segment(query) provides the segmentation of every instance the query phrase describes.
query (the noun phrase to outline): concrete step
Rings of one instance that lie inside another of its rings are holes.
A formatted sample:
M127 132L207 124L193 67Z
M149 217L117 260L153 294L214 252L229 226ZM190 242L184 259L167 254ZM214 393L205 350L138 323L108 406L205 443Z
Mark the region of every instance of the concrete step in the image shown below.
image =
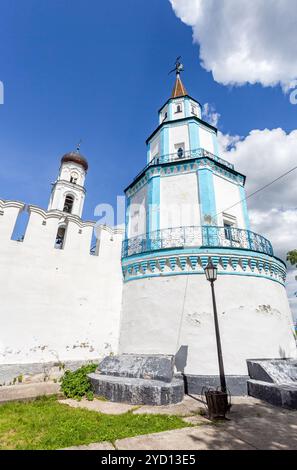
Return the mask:
M297 409L297 384L288 383L284 384L279 384L250 379L247 383L248 385L248 394L253 397L263 400L275 406L282 407L290 409Z

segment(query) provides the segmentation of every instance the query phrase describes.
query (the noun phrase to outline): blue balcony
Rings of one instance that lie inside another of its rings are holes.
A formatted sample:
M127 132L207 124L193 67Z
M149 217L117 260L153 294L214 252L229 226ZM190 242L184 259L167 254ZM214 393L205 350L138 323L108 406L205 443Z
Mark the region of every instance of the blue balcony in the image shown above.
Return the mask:
M196 149L183 151L181 152L177 152L170 154L163 155L157 156L150 161L145 167L134 179L135 181L141 173L142 174L145 170L154 165L166 164L167 163L172 163L185 160L207 158L219 163L232 170L234 170L234 165L223 159L202 148L198 148Z
M230 227L208 226L194 226L171 228L160 230L128 239L124 240L122 246L122 256L123 258L137 254L167 249L190 248L222 248L248 250L259 252L270 256L274 255L271 243L264 237L251 231L247 230Z

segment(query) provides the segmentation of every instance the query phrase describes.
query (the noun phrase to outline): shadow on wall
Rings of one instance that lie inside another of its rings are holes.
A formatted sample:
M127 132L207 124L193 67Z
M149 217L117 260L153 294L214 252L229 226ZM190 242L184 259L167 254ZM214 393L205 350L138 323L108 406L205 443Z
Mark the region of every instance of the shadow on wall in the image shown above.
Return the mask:
M183 374L184 378L185 393L188 394L188 389L186 377L184 376L185 370L187 364L188 350L188 346L186 345L182 345L179 349L175 356L175 366L177 371Z

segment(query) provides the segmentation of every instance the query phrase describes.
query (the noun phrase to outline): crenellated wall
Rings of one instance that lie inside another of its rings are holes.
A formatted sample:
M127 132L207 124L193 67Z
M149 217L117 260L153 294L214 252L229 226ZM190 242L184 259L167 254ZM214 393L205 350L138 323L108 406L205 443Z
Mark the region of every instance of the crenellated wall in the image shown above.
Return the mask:
M45 211L35 206L25 206L22 202L10 201L0 201L0 284L1 288L0 303L0 364L24 364L54 361L59 362L94 359L116 351L118 340L122 290L121 254L122 230L100 226L97 230L100 234L95 247L90 254L94 222L83 222L80 218L57 211ZM19 213L25 208L29 213L29 219L23 241L12 240L11 238ZM60 225L66 227L66 233L63 249L55 248L56 235Z

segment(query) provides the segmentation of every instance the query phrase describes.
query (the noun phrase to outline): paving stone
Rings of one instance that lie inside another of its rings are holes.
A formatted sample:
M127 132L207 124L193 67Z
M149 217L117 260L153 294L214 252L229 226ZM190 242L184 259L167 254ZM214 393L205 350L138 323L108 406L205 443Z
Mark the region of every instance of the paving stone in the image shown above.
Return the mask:
M113 445L109 442L105 441L106 442L93 443L86 445L75 446L61 449L62 450L115 450Z
M198 415L193 416L183 417L183 421L184 421L187 423L194 425L212 425L212 422L208 419Z
M75 408L82 408L87 409L92 411L96 411L104 414L108 414L117 415L126 413L136 407L135 406L127 404L102 401L95 398L92 402L85 399L79 401L72 399L65 399L59 400L59 403L68 405Z
M189 416L194 414L198 414L205 409L204 405L199 396L195 397L189 396L185 396L181 403L161 406L150 406L146 405L141 407L134 411L134 414L162 414L184 416Z
M246 442L253 446L259 450L297 450L297 416L293 419L289 419L285 416L282 417L278 416L273 419L265 417L250 417L235 421L231 421L223 425L224 429L229 433Z
M235 437L216 426L200 426L193 428L187 428L159 433L118 440L115 443L115 448L119 450L254 450L252 446Z
M0 403L3 403L11 401L26 400L33 399L40 396L48 395L52 395L59 394L60 390L60 385L56 383L52 382L44 382L40 383L21 384L9 386L0 386Z
M199 397L185 397L184 401L179 405L159 407L150 407L144 406L133 412L135 413L144 412L173 414L174 408L184 406L179 409L180 413L194 411L194 415L184 417L184 421L198 426L123 439L116 441L115 447L120 450L238 450L248 450L253 449L266 450L297 450L297 412L274 407L262 401L249 397L237 397L232 400L233 404L228 416L230 420L214 425L209 421L195 413L196 407L200 406ZM108 443L97 443L90 446L109 445L108 450L112 449L112 445ZM109 402L101 402L97 401L100 406ZM80 446L79 447L88 450L89 446ZM95 450L102 447L94 447Z

